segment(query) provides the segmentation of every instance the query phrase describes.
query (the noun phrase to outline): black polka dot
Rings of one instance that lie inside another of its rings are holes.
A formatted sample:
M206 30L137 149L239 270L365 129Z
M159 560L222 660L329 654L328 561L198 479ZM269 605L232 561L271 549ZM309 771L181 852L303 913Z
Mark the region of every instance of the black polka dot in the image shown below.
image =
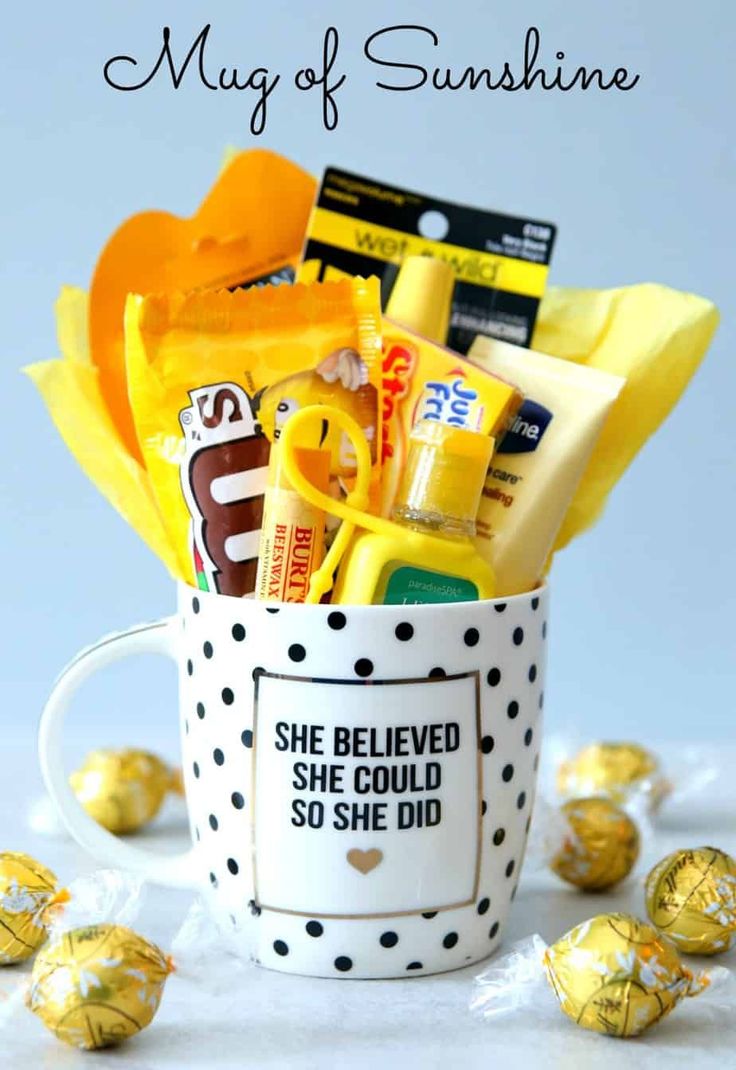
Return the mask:
M291 660L295 662L300 662L304 660L306 656L306 651L303 645L296 643L288 647L288 655Z
M214 814L209 814L209 825L213 831L217 831L219 826L217 818Z
M531 727L526 730L524 737L524 743L527 748L531 744L533 737L533 731Z
M507 603L498 603L494 605L495 612L499 613L503 613L507 607Z
M224 687L221 692L221 696L222 700L225 705L232 705L234 701L234 693L230 687Z
M408 970L417 970L423 968L423 964L419 961L413 961L408 964L406 968Z
M493 837L493 841L494 845L499 846L504 842L505 838L505 829L500 827L495 830Z
M200 604L199 599L195 596L192 600L192 607L194 614L198 614L200 610Z
M485 897L479 901L477 907L477 911L479 915L484 915L488 911L490 904L489 898Z
M241 734L241 741L246 748L251 748L253 743L253 734L252 730L245 729Z
M256 683L259 677L265 673L265 668L258 666L253 669L252 674L252 678Z
M532 598L531 603L531 607L533 611L537 610L539 606L539 598L536 596Z
M219 748L215 748L213 751L213 758L215 763L219 766L223 765L225 760L223 751Z
M395 629L396 638L402 641L407 641L411 640L414 634L414 629L412 624L408 622L400 622Z
M334 960L334 965L337 970L341 972L347 972L351 970L353 965L352 959L347 956L339 956Z
M360 677L364 678L369 676L373 673L374 667L373 663L370 659L364 658L359 658L354 665L354 672Z
M443 947L449 949L455 947L458 942L458 936L457 932L448 932L444 937L442 941Z
M391 948L395 947L399 940L398 934L393 931L386 931L380 936L379 941L382 947L387 948Z
M195 778L199 778L200 774L200 768L197 762L195 760L192 767Z
M430 678L445 678L447 675L446 671L441 667L438 666L433 668L429 671L428 676Z
M546 640L547 632L547 622L545 621L542 626L542 638Z
M328 614L327 622L329 627L334 630L341 630L346 626L347 620L345 614L340 611L333 611Z
M487 754L491 753L495 745L495 741L491 735L484 735L481 740L481 749L482 753Z
M481 816L485 815L487 811L487 804L485 800L482 800L481 807Z
M515 864L514 860L511 860L507 865L505 871L505 877L510 878L514 872Z
M538 703L538 706L540 710L543 708L544 704L544 692L540 692Z
M278 614L280 610L280 607L271 606L267 606L265 611L271 614Z
M206 659L211 659L213 655L213 647L210 641L205 641L203 645L203 653Z
M250 914L254 917L260 917L262 911L260 906L253 900L248 901L248 907Z
M243 795L239 792L233 792L231 796L231 801L234 808L239 810L244 808L245 802Z
M522 791L517 797L516 806L517 804L517 809L522 810L526 802L526 793Z
M188 735L189 733L189 721L185 719L185 734Z
M315 938L320 937L324 931L323 925L319 921L313 920L306 923L305 928L308 935Z
M528 678L530 683L534 683L537 677L537 668L536 664L532 664L529 668L528 673Z
M289 951L288 945L282 940L276 940L273 944L273 948L276 953L277 954L282 957L288 955Z
M432 912L424 912L422 913L422 917L426 919L432 919L436 917L438 912L434 911Z
M192 660L188 658L186 666L187 674L191 677L193 674L194 668Z
M198 702L196 706L196 711L197 715L200 720L205 717L205 707L202 702Z
M237 861L232 858L227 858L227 867L229 871L232 875L237 875L239 871L239 867Z
M472 647L478 644L480 636L477 628L468 628L464 634L464 641L467 646Z
M514 768L512 764L508 764L503 767L502 773L502 777L503 781L507 783L510 782L513 777L514 773Z
M237 623L232 626L231 632L233 639L238 642L242 642L246 636L246 631L243 625L239 623Z
M515 885L511 893L510 899L512 902L515 898L518 890L518 885Z
M494 939L498 932L499 928L499 922L494 922L489 931L489 938Z
M519 710L519 704L517 700L513 700L508 703L507 710L507 714L510 719L514 719L518 716Z
M512 637L514 645L519 646L523 643L524 635L524 630L520 627L516 627L513 632Z
M213 871L209 873L209 877L210 883L214 886L218 885L217 884L217 880L216 876Z
M528 834L531 824L531 814L527 819L525 826L525 832Z
M539 762L539 754L537 754L534 759L533 768L535 772L538 770Z
M496 687L500 683L501 679L501 673L499 668L495 667L488 672L487 676L487 680L488 684L492 687Z

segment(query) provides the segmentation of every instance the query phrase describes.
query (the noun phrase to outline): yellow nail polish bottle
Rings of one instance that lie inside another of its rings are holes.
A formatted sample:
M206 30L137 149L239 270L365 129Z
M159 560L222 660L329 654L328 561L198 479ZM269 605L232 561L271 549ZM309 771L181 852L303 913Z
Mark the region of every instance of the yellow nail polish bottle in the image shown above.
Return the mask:
M466 601L494 597L495 581L493 571L476 550L473 541L476 514L493 448L493 440L487 435L424 419L412 430L407 464L392 519L354 534L339 569L333 602L344 604L406 604Z

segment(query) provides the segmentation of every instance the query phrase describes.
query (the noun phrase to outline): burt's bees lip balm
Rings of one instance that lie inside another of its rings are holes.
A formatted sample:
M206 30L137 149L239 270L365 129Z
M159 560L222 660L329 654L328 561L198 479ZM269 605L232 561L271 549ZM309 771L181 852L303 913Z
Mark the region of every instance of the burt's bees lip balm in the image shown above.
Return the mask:
M265 494L258 567L256 582L256 597L260 600L300 603L305 601L311 575L322 562L324 547L325 517L324 512L307 502L293 489L282 468L280 446L276 442L272 447ZM324 493L328 490L330 470L330 451L321 449L294 447L294 453L299 469L310 483Z

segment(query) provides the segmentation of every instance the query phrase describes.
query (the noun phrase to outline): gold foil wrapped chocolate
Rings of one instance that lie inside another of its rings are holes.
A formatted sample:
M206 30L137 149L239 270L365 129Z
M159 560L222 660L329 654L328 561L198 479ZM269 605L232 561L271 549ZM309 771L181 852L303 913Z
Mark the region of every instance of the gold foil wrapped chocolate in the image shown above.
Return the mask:
M586 746L573 757L561 763L557 775L557 789L563 797L580 797L596 795L605 795L620 803L630 799L632 795L641 794L647 798L650 810L655 813L671 790L671 786L662 773L657 758L643 747L631 742L601 742Z
M28 1006L60 1040L76 1047L89 1050L115 1045L139 1032L151 1022L158 1009L166 979L173 967L159 948L126 927L108 924L73 929L45 947L36 958L26 1002Z
M640 839L637 827L629 816L611 800L603 797L568 800L560 810L567 825L563 842L552 858L551 867L556 874L569 883L588 891L601 890L611 887L627 877L639 856Z
M31 956L46 939L46 930L43 917L44 911L56 894L57 878L53 872L28 855L17 852L1 852L0 857L0 965L11 964L22 961Z
M155 817L169 791L182 792L180 773L172 769L153 753L135 749L95 750L88 754L81 768L71 775L70 784L78 799L88 813L101 825L113 833L122 834L134 832Z
M659 862L647 876L645 895L648 915L652 922L673 941L683 953L710 955L728 950L736 934L736 861L726 853L712 847L702 847L696 849L676 851Z
M682 963L674 945L651 926L629 915L614 913L600 915L576 927L547 949L543 960L546 974L564 1013L583 1028L618 1037L637 1036L666 1016L682 998L698 994L710 983L705 976L695 977Z

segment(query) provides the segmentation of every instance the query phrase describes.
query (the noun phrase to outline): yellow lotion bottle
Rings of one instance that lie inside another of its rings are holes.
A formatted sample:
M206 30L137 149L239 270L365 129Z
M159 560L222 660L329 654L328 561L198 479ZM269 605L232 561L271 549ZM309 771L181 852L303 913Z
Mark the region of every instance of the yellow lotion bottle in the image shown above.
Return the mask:
M493 570L476 550L473 540L477 510L494 444L488 435L428 420L420 421L411 432L409 456L391 521L358 510L364 505L362 487L356 487L356 501L328 502L291 464L291 450L299 444L296 438L301 424L316 417L336 422L352 439L361 470L359 438L366 442L357 424L341 412L325 406L313 406L291 416L283 430L282 447L291 485L307 500L343 518L341 529L320 570L313 574L308 601L317 601L331 586L332 571L342 556L332 602L342 604L409 604L468 601L494 597L495 581Z

